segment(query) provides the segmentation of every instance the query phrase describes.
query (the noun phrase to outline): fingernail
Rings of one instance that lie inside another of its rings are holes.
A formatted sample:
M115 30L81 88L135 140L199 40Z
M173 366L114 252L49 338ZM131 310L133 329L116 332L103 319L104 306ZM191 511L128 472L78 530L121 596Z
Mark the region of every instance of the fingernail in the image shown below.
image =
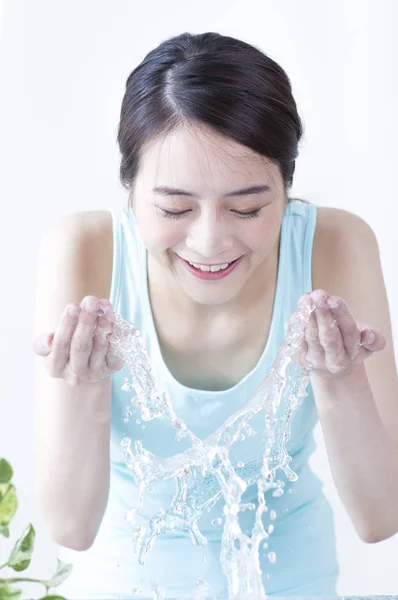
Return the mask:
M367 335L368 343L373 343L375 340L375 334L372 332L368 332Z
M80 307L78 306L73 306L73 305L68 307L68 311L69 315L75 317L73 316L78 316L80 312Z
M107 360L108 364L113 364L119 361L120 359L120 358L116 356L114 357L108 357Z
M100 301L99 307L97 312L98 316L102 317L103 316L109 321L113 321L113 314L112 307L107 304L103 303Z
M46 350L51 351L52 348L53 336L54 338L53 334L49 334L45 342L45 346Z
M99 307L98 302L94 299L90 297L89 298L85 297L82 302L81 305L84 310L89 313L93 314L94 312L98 311Z
M338 302L330 298L328 298L327 303L330 308L337 308L338 306Z

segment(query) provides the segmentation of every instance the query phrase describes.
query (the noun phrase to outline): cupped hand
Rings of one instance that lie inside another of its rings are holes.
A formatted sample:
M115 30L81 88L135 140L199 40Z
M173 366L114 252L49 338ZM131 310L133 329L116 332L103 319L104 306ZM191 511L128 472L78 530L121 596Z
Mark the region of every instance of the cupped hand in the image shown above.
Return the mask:
M303 340L297 352L296 357L300 363L310 370L339 374L351 366L361 364L375 352L383 350L386 343L382 333L370 324L356 320L344 298L329 295L323 290L319 289L300 297L297 306L298 310L305 308L315 307L311 313L308 322L305 327Z
M72 386L98 382L109 378L123 367L124 361L112 352L112 348L107 336L112 333L113 327L114 315L111 303L105 299L99 299L93 296L86 296L80 304L73 303L67 306L62 314L57 328L55 332L41 334L34 340L33 349L36 354L44 358L46 368L51 377L64 379Z

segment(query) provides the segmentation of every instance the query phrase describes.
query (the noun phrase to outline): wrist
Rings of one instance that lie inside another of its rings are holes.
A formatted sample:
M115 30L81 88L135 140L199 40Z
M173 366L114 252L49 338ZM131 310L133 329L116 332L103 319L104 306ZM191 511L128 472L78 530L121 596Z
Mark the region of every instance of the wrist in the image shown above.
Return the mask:
M312 372L310 378L311 383L317 408L323 412L336 409L342 406L346 408L348 402L353 405L360 402L363 407L366 403L366 399L371 393L370 386L364 363L358 365L353 365L342 372L337 374L319 372Z
M315 382L326 385L334 386L353 381L353 380L357 381L367 377L364 362L356 365L351 365L342 371L337 373L333 373L329 371L313 369L310 373L310 379L312 383Z

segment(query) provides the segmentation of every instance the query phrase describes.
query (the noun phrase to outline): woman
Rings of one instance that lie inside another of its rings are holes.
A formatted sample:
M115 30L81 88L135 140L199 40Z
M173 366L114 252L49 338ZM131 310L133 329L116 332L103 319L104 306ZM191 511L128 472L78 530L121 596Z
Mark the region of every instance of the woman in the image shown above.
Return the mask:
M127 423L123 420L130 397L121 390L124 378L121 359L111 353L108 340L96 327L111 332L115 311L140 329L159 384L169 392L176 412L196 435L204 437L216 429L253 394L271 367L292 315L300 304L313 302L316 307L306 327L298 359L311 363L309 394L295 416L288 448L299 481L286 484L284 496L267 498L268 507L276 511L275 529L260 560L265 590L270 595L333 596L338 575L332 512L308 461L314 449L313 430L319 416L336 488L362 541L381 541L398 531L398 516L394 510L398 496L398 389L388 305L374 232L362 219L348 212L289 198L302 127L288 77L281 67L253 46L232 38L209 33L171 38L152 51L129 76L122 106L118 138L121 154L121 180L130 193L128 207L118 210L79 213L62 220L46 234L40 246L35 351L40 357L37 368L37 494L51 537L62 546L60 557L74 564L73 574L59 590L72 598L151 597L160 583L167 598L188 598L200 577L211 586L210 595L227 597L226 580L220 565L220 551L222 504L203 516L200 526L209 543L203 547L194 546L185 530L158 537L142 566L132 552L131 527L125 516L137 501L137 488L123 460L119 444L125 435L143 441L143 446L160 457L182 451L163 421L155 419L144 425L134 413ZM137 521L145 524L154 513L170 504L170 489L165 486L147 495ZM251 465L260 464L261 452L253 441L243 458ZM242 528L250 531L251 511L242 512ZM249 486L246 499L256 503L256 486ZM269 551L275 552L277 561L269 561Z

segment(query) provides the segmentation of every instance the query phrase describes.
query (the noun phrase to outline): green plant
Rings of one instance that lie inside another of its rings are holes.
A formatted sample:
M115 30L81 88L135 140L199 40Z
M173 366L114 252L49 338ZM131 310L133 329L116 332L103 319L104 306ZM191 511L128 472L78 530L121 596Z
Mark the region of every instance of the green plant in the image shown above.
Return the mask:
M32 582L42 584L46 587L46 594L39 600L64 600L66 599L58 595L48 594L50 588L54 588L61 584L70 574L74 566L66 563L57 558L57 568L55 573L50 580L43 580L24 577L0 578L0 600L20 600L22 591L14 586L15 583L22 582ZM4 459L0 459L0 535L9 538L9 525L17 510L18 505L15 487L11 482L13 471L11 465ZM30 563L34 548L34 542L36 534L32 524L29 524L15 544L6 563L0 566L0 570L7 567L12 569L18 573L27 569Z

